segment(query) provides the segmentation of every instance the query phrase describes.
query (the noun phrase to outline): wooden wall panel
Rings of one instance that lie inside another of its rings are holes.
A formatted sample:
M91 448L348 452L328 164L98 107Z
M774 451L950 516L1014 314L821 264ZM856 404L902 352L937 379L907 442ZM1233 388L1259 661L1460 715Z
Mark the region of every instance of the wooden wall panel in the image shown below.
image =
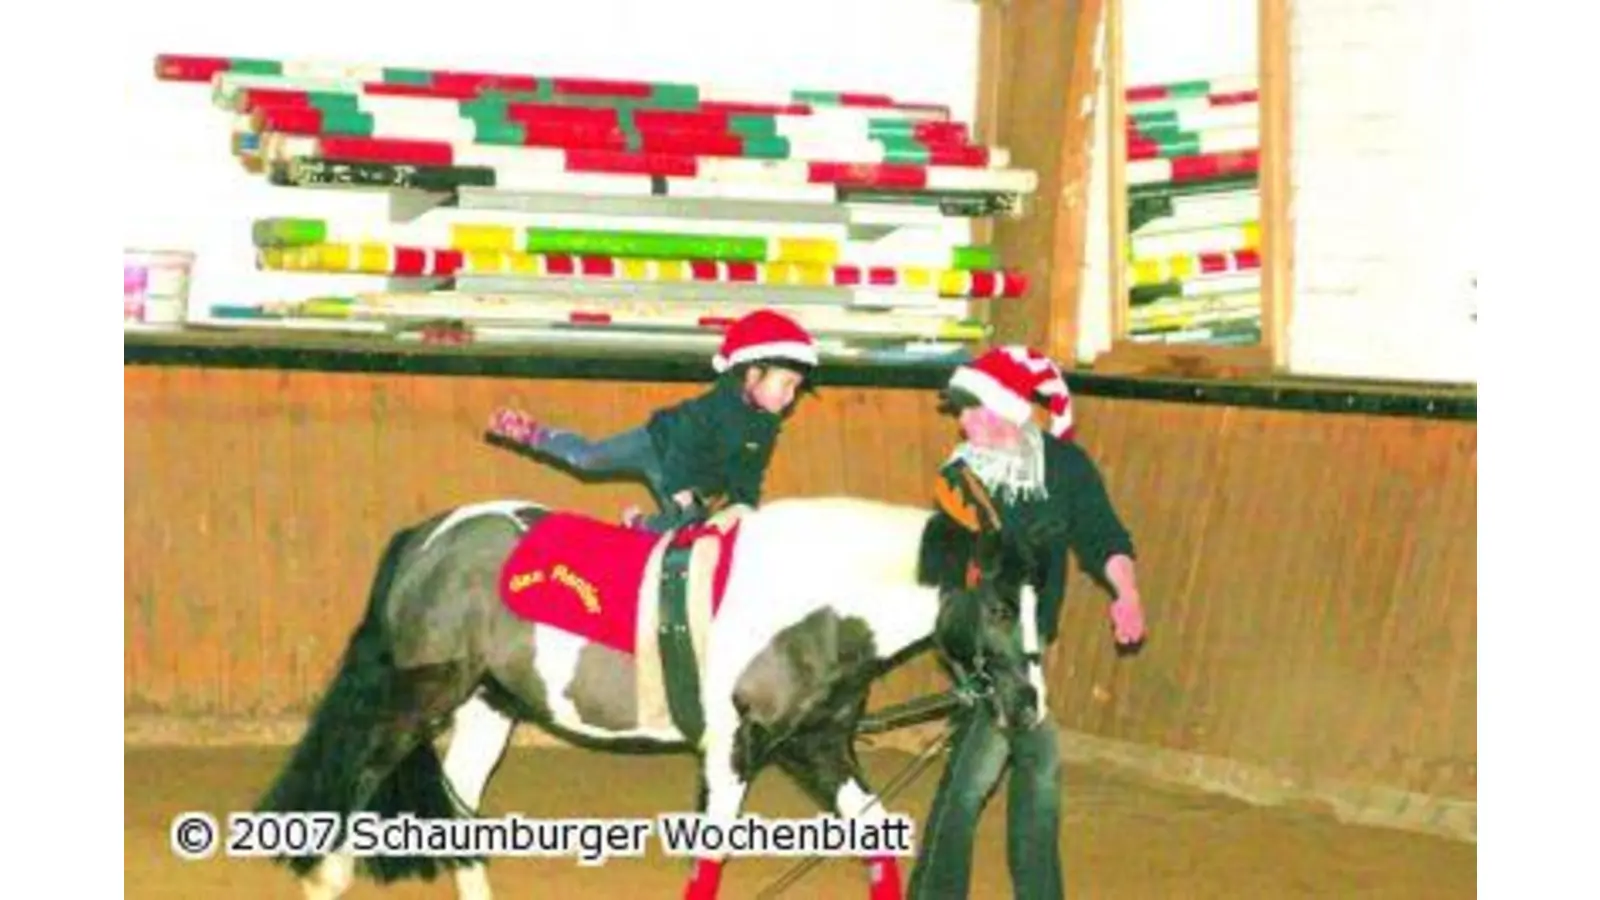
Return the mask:
M1140 656L1121 659L1112 651L1101 594L1080 574L1071 585L1062 640L1050 655L1052 703L1066 726L1113 739L1240 760L1300 777L1335 778L1460 798L1476 796L1476 430L1473 424L1276 412L1082 397L1077 400L1083 438L1098 461L1138 543L1152 638ZM128 714L262 718L302 713L323 684L360 612L377 555L392 528L448 505L515 494L608 516L648 495L631 484L588 485L481 442L482 427L493 407L508 402L597 434L637 424L654 407L691 394L695 386L126 367L126 587L125 709ZM844 492L919 504L956 434L926 391L828 389L791 424L775 462L770 495ZM944 686L930 659L897 674L880 693L885 701Z
M1082 575L1073 581L1062 639L1051 656L1055 706L1069 727L1119 739L1260 764L1301 778L1328 777L1462 799L1476 797L1476 430L1474 425L1141 403L1086 404L1085 441L1097 458L1138 542L1143 589L1152 624L1146 651L1130 659L1113 653L1098 593Z

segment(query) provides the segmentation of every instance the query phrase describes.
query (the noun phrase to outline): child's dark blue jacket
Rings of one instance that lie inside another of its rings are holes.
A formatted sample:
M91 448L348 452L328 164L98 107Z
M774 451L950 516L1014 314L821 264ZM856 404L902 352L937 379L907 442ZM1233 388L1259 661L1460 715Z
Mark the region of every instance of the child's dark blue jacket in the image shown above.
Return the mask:
M765 476L781 426L781 419L744 401L741 381L725 375L706 393L653 414L646 426L663 466L663 491L669 497L687 488L706 505L719 496L728 502L756 506L761 498Z

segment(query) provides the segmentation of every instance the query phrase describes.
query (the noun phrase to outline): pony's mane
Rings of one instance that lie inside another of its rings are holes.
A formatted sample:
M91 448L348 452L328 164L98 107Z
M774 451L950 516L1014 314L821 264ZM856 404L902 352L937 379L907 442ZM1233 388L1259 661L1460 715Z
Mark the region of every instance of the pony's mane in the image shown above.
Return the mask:
M917 580L920 585L931 587L948 587L964 583L968 564L974 560L979 536L948 516L933 514L924 526L917 569ZM996 537L999 554L998 571L990 574L999 579L1003 590L1019 587L1031 581L1035 574L1036 562L1027 545L1014 536L1002 533Z
M976 536L958 523L946 516L931 514L923 530L916 578L920 585L931 587L958 585L964 580L966 568L972 554Z

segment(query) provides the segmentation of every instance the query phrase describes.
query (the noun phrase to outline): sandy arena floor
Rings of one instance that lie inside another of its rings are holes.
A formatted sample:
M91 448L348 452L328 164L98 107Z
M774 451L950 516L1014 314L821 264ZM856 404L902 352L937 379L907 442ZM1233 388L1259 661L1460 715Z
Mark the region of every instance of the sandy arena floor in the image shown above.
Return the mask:
M1096 770L1069 768L1062 840L1070 896L1096 898L1468 898L1476 896L1476 846L1387 830L1350 827L1307 813L1258 809L1222 798L1155 787ZM284 755L282 750L129 749L126 753L125 880L127 896L136 898L299 897L288 871L257 860L181 861L168 848L168 824L177 813L197 808L219 816L250 807ZM614 756L575 750L513 749L491 781L485 816L514 811L537 817L644 817L687 808L694 780L688 759ZM499 897L590 897L669 898L681 896L688 870L685 862L653 852L647 859L617 859L601 867L581 868L571 859L501 859L490 863L490 878ZM973 898L1003 898L1011 895L1004 854L1004 790L1000 791L985 817L976 852ZM866 897L865 872L852 860L827 860L785 893L784 897ZM727 900L752 897L794 864L794 860L742 858L728 864L721 896ZM817 811L775 770L759 779L751 794L749 811L771 816L811 816ZM454 892L448 881L377 889L363 882L347 896L354 898L450 898ZM941 760L889 806L922 822L942 768ZM878 785L888 781L911 757L886 750L863 756Z

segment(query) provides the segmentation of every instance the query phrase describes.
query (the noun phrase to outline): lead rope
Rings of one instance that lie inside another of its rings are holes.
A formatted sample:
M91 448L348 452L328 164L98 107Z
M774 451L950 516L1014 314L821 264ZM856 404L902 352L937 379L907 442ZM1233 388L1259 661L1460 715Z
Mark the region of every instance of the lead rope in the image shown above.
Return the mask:
M918 755L890 781L878 795L861 810L862 814L876 807L881 807L883 802L894 798L899 792L907 787L929 767L940 753L949 745L954 733L954 726L947 722L942 731L926 744ZM800 880L827 857L810 857L797 864L757 894L757 900L776 897Z

